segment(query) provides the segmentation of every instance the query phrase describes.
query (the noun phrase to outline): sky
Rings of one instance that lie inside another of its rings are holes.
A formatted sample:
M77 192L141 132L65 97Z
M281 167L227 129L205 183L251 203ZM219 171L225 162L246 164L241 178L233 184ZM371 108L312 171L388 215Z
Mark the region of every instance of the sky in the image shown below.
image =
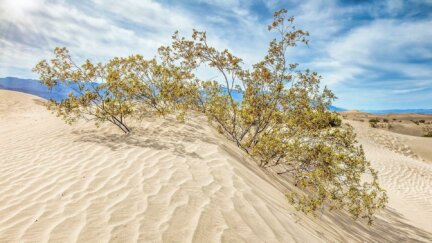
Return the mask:
M0 0L0 77L38 78L30 69L41 59L49 59L55 46L66 46L75 60L79 63L87 58L95 62L104 62L114 57L140 54L148 58L154 57L159 46L169 44L174 31L178 30L181 35L189 36L193 28L206 31L209 43L218 48L226 48L243 59L246 68L261 60L266 53L268 43L274 36L266 30L271 21L273 11L284 7L295 19L295 27L308 31L310 35L308 46L299 46L289 50L287 56L290 63L299 63L299 68L317 71L322 77L322 83L332 89L338 98L333 105L349 109L432 109L432 0L379 0L375 1L361 0L291 0L287 1L265 0L246 1L242 0L179 0L175 1L161 0L88 0L84 1L50 0ZM202 78L213 78L215 73L201 72Z

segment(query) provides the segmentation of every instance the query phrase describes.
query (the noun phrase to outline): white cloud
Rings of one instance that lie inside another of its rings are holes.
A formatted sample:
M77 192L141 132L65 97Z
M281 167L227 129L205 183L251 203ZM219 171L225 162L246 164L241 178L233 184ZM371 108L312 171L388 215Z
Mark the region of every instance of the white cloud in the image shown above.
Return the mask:
M26 67L30 70L33 65L39 60L47 57L48 52L57 46L66 46L71 50L72 54L80 59L88 57L101 61L114 56L122 56L129 55L136 52L145 53L150 53L154 55L155 51L154 47L161 44L163 38L156 35L148 38L129 29L118 26L108 18L98 17L94 17L72 5L63 5L58 3L46 2L40 2L40 4L36 4L30 8L28 7L21 10L22 14L13 16L1 22L2 32L0 50L2 54L0 58L2 65L3 72L7 72L12 68L19 68ZM14 8L18 6L15 3L8 5L1 5L5 12L17 12ZM169 35L165 37L169 41Z
M374 92L367 93L370 97L390 99L395 94L409 94L422 91L432 86L432 70L431 66L432 54L432 21L430 17L404 18L394 17L406 12L410 17L422 12L422 8L413 9L408 6L422 6L428 2L419 0L403 1L388 1L344 4L335 0L294 0L287 2L269 1L257 2L241 0L205 0L186 1L124 0L120 1L110 0L72 1L58 0L2 0L0 4L0 76L36 77L31 72L31 68L41 59L50 58L52 49L57 46L65 46L69 48L73 57L79 61L89 58L95 61L104 61L115 56L125 56L138 53L148 57L154 56L158 47L171 41L171 34L178 29L181 35L188 36L193 28L207 31L209 42L218 48L229 48L234 54L243 58L247 67L257 62L266 54L268 41L273 37L267 32L266 27L271 16L265 19L268 9L256 9L256 6L265 6L271 10L275 10L280 7L287 7L290 13L296 17L296 27L309 31L311 35L309 47L297 47L290 50L287 57L292 62L299 62L302 69L308 68L318 71L324 78L324 83L339 91L338 96L343 97L348 107L358 106L359 102L354 100L354 93L362 94L364 87L382 88ZM199 72L208 78L215 76L214 72Z
M392 91L392 93L397 94L404 94L411 93L424 90L426 88L413 88L411 89L397 89Z
M392 20L377 20L367 25L356 28L352 30L346 35L332 42L327 48L327 55L314 63L319 67L324 69L329 75L325 78L327 83L334 84L342 82L351 82L359 76L365 76L374 72L379 74L385 72L389 74L398 74L408 79L424 78L432 75L432 69L427 68L430 64L417 63L417 60L430 60L432 57L432 45L430 41L432 38L432 31L428 31L428 26L432 26L432 21L426 20L427 21L404 22ZM359 82L371 82L368 80L356 80Z
M81 61L85 58L89 58L95 61L104 61L115 56L126 56L131 54L140 53L147 57L154 56L158 47L165 44L169 44L173 32L178 29L182 35L188 35L193 28L209 31L208 36L210 43L219 48L229 48L236 54L249 60L248 65L256 62L265 51L265 47L260 44L266 25L258 22L256 17L241 8L241 2L233 1L236 7L220 16L215 15L207 17L201 13L190 12L187 8L173 8L169 5L150 0L138 1L127 0L121 1L107 0L95 0L83 3L77 2L30 0L9 0L0 4L0 13L8 13L0 18L0 72L0 76L12 76L26 68L28 77L36 77L29 71L40 59L49 58L50 51L57 46L65 46L69 48L73 57ZM225 26L236 25L236 28L220 28L219 24L229 17L236 20L238 25L226 21ZM228 3L214 2L223 7ZM251 45L260 48L248 49ZM219 23L213 23L219 18ZM259 53L256 49L264 51Z
M111 15L113 18L117 17L126 20L130 23L135 23L142 27L147 27L153 31L162 32L170 31L168 32L172 33L174 28L181 28L181 30L189 30L194 27L197 27L195 22L183 12L178 9L171 9L169 5L163 5L155 1L149 0L136 1L130 0L124 0L120 1L114 0L93 0L94 6L98 11L107 11L108 13L106 17L110 18Z

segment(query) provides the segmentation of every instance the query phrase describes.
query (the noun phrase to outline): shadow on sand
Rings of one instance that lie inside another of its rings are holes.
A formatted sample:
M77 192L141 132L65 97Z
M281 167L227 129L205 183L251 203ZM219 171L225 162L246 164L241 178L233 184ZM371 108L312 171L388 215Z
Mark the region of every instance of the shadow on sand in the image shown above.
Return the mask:
M232 146L226 146L217 141L217 139L202 127L198 121L183 123L176 122L175 119L164 118L162 122L153 122L156 120L149 120L153 126L145 128L138 126L133 128L133 132L129 134L124 134L108 132L104 132L99 129L87 130L81 130L73 132L78 138L74 141L93 143L105 146L114 151L135 147L156 149L157 150L167 150L178 156L190 159L202 159L196 152L188 152L185 146L191 145L192 146L200 142L210 144L218 144L219 148L251 169L256 172L257 165L253 163L250 159L245 159L245 154L241 151L236 149ZM322 234L322 230L351 242L432 242L432 233L416 227L407 223L403 216L390 208L387 208L379 213L372 226L368 226L365 222L359 221L355 221L345 212L341 211L323 212L318 216L318 220L324 223L324 229L314 229L318 234ZM277 179L263 178L277 187L283 192L286 192L294 189L289 177L284 176L276 176ZM259 170L265 174L271 174L271 172L266 170ZM310 220L315 221L311 215Z
M325 209L317 214L318 219L328 227L334 235L340 235L350 242L432 242L432 233L411 224L406 220L404 216L391 208L387 207L377 213L373 223L370 227L365 220L360 220L354 221L346 211L337 210L329 211ZM287 192L297 190L288 175L281 175L272 183L283 191ZM316 230L317 234L322 234L317 228ZM313 216L308 216L308 218L313 218ZM273 172L267 171L269 173Z
M133 127L132 132L128 134L115 133L109 132L104 132L99 129L85 130L77 130L72 132L77 136L76 142L85 142L94 143L105 146L114 151L122 149L135 147L156 149L157 150L167 150L173 152L175 155L183 157L200 158L198 154L194 152L187 152L185 146L188 144L195 144L198 142L202 142L212 144L216 144L216 140L209 136L199 124L191 123L180 123L171 118L163 118L163 122L157 123L153 122L153 126L147 128L137 127ZM184 127L178 130L179 125Z

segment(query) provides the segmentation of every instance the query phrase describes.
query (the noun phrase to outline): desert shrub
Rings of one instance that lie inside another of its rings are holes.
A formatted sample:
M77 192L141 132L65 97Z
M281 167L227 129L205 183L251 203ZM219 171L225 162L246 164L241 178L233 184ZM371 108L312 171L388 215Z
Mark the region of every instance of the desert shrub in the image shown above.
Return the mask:
M271 41L267 54L262 61L254 65L250 71L242 68L242 59L233 55L227 49L220 51L208 44L206 33L194 30L191 39L180 37L178 33L174 33L172 45L160 49L173 64L193 70L204 64L219 71L223 82L223 86L214 81L206 81L198 82L201 91L195 102L196 110L202 111L217 127L219 131L235 142L238 146L257 160L260 166L265 167L283 165L288 169L279 173L289 175L295 180L295 184L307 193L303 194L291 193L286 194L290 202L303 212L314 212L328 204L331 209L347 209L354 218L365 218L370 222L375 211L383 207L387 199L385 192L378 186L376 173L365 158L362 147L356 145L355 134L351 126L343 123L336 113L329 111L329 106L336 96L327 88L320 89L320 76L315 72L297 70L297 64L288 64L286 57L287 49L301 43L307 43L308 32L293 28L294 18L288 17L285 9L274 13L274 19L268 30L275 30L280 37ZM233 93L237 90L241 90L243 97L241 101L233 99ZM364 181L360 178L366 174L370 175L370 180Z
M342 121L337 113L333 113L330 118L329 121L329 125L332 127L340 127L342 125Z
M370 119L369 122L370 126L374 128L376 128L378 123L380 122L380 120L376 118L372 118L374 119Z
M415 120L411 120L411 122L416 123L414 124L419 125L420 124L419 121Z
M421 123L425 123L427 121L423 120L420 120L417 122Z
M430 126L426 126L424 127L423 128L423 136L426 137L432 137L432 127Z
M66 49L57 47L55 57L51 62L41 61L34 69L40 76L41 82L51 88L61 83L74 89L67 99L60 102L50 101L49 107L53 109L69 123L81 118L96 120L97 124L108 121L116 125L125 132L131 131L125 122L127 118L144 114L164 114L176 111L184 112L191 109L204 113L216 125L218 130L225 135L256 160L259 165L266 168L281 165L287 170L278 172L294 179L295 185L306 193L287 193L287 198L300 211L313 213L327 205L332 209L345 209L355 218L365 218L370 223L376 210L383 208L387 200L386 194L377 183L377 175L366 159L362 147L357 145L354 131L350 125L344 124L337 113L329 111L329 107L336 96L326 87L320 88L321 77L315 72L298 70L297 64L288 64L286 53L288 49L302 43L308 44L308 32L294 28L294 17L288 17L285 9L276 12L268 29L277 33L278 37L270 42L267 55L249 70L242 67L242 59L225 50L218 50L208 44L206 33L194 30L190 40L175 33L171 45L159 48L159 59L144 60L140 55L113 59L105 64L92 64L89 60L79 67L73 63ZM193 74L201 65L205 65L218 71L221 75L223 85L213 80L201 80ZM234 100L234 92L242 92L242 100ZM369 179L363 179L369 174Z
M46 85L49 89L62 84L72 89L67 98L60 101L50 100L47 104L48 109L53 110L69 124L73 123L79 119L94 120L98 126L101 122L110 122L126 133L131 132L125 120L134 115L142 115L142 113L153 112L163 115L175 109L187 109L188 100L196 91L196 87L190 82L184 82L194 76L178 67L159 64L156 59L146 60L140 55L135 55L124 58L114 58L105 64L100 63L94 64L87 59L80 67L74 63L66 48L55 48L54 57L50 62L43 60L36 65L33 71L38 73L42 84Z
M390 122L389 121L388 119L383 119L382 121L386 123Z

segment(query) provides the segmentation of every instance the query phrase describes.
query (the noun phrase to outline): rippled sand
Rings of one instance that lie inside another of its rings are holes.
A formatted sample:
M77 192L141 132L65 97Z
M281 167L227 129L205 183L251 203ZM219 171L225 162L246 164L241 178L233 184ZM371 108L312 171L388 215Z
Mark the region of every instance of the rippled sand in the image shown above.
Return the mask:
M375 226L371 228L360 222L354 222L342 212L326 213L315 218L296 212L287 202L284 195L291 185L282 182L275 176L261 170L230 142L214 131L204 118L193 116L185 123L179 123L171 118L144 119L140 124L134 124L134 132L127 136L108 125L98 128L90 124L65 125L62 120L51 114L41 105L42 100L34 96L15 92L0 90L0 242L221 242L273 242L374 241L415 240L427 242L432 239L432 165L378 145L367 134L369 128L354 123L368 156L380 173L383 186L389 191L390 201L389 207L378 215Z

